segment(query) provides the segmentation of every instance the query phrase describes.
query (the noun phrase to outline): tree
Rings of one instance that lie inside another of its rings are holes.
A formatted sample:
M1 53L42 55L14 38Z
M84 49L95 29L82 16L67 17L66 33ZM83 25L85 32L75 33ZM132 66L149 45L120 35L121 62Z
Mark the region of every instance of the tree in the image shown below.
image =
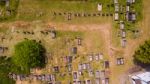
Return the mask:
M8 77L8 75L12 68L11 67L12 63L11 62L11 58L9 58L5 56L1 56L0 59L0 84L15 84L15 81L12 79Z
M139 49L135 51L134 56L134 60L136 63L147 64L145 65L150 64L150 40L146 41L145 42L145 43L139 47Z
M19 42L19 43L15 45L14 50L13 56L12 59L15 65L21 67L21 71L22 69L25 73L29 73L30 72L30 68L32 68L43 67L45 64L45 60L44 53L45 55L45 50L41 44L35 41L31 40L25 40L21 42Z
M0 84L15 84L15 81L7 76L8 75L0 75Z

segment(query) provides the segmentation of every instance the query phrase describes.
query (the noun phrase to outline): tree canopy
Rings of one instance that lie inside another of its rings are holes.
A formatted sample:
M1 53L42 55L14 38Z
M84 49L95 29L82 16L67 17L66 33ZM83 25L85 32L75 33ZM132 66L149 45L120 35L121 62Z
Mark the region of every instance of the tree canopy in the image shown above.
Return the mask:
M12 68L11 67L12 63L11 62L11 58L9 58L5 56L1 56L0 59L0 84L15 84L15 81L12 79L8 77L9 71L10 73Z
M23 70L27 73L28 72L29 74L30 68L32 68L43 67L45 63L45 59L44 54L45 54L45 50L41 44L35 41L31 40L25 40L21 42L19 42L19 43L15 45L14 50L13 57L12 57L14 64L22 68L20 69Z
M144 41L146 42L137 49L139 50L136 50L134 55L134 59L137 63L146 64L150 64L150 40L146 41Z

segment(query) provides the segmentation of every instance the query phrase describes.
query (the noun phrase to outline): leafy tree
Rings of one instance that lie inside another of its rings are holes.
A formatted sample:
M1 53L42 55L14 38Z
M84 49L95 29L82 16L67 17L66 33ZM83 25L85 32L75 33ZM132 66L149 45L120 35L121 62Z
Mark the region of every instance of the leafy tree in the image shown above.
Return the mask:
M13 50L15 50L12 58L13 61L16 66L21 67L21 71L22 69L25 73L29 73L31 67L32 68L43 67L45 63L45 58L44 56L45 50L41 44L35 41L31 40L25 40L21 42L19 42L19 43L15 45L15 49Z
M150 64L150 40L147 41L145 41L145 43L139 47L140 48L136 51L135 52L134 57L134 61L139 64L139 63L142 64L147 64L145 65Z
M5 56L1 56L0 59L0 84L15 84L15 81L14 80L9 78L8 75L11 70L11 67L12 63L11 62L11 58L9 58Z
M15 81L7 76L5 75L0 75L0 84L15 84Z

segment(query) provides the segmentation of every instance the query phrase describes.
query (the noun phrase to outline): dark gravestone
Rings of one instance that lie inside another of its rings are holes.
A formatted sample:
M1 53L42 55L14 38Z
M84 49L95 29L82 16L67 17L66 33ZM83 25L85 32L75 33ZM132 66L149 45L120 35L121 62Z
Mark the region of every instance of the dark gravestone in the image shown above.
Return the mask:
M107 68L109 68L109 61L105 61L104 63L104 67Z
M73 47L72 49L72 53L75 54L77 54L77 47Z

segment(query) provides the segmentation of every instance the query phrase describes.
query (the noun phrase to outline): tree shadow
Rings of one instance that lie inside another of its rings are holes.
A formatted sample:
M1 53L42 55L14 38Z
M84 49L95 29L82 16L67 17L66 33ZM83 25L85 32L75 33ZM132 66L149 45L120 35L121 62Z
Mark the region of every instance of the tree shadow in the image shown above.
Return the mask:
M44 68L46 65L46 59L47 59L46 55L46 51L45 47L40 44L41 48L40 55L41 56L40 61L41 62L39 68Z
M135 65L139 66L145 70L148 71L150 71L150 64L146 64L142 63L134 58L133 61Z

